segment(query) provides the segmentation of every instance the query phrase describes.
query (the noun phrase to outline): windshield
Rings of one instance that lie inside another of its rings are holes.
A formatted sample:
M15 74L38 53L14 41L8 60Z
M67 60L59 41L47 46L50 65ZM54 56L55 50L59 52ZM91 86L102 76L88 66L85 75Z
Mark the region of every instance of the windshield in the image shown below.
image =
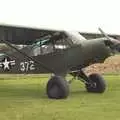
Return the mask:
M86 39L86 38L82 36L79 32L73 31L65 31L65 33L73 43L74 44L80 44L82 42L80 41L85 41Z

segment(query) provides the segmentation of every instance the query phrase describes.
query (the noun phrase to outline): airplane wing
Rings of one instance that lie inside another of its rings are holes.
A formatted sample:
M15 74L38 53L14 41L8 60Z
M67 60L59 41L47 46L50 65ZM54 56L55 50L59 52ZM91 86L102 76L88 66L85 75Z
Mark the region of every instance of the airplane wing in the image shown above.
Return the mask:
M0 40L3 40L1 39L8 41L13 44L27 44L25 45L31 44L35 40L41 37L42 37L52 34L56 32L54 29L54 31L52 30L47 30L41 29L40 31L40 29L25 27L18 26L6 25L0 25Z
M57 32L62 32L64 31L56 30L52 30L42 29L27 27L18 26L14 25L7 25L1 24L0 27L0 40L4 40L8 41L13 44L20 45L20 44L24 45L28 45L32 43L36 40L41 38L44 37L54 34ZM93 38L104 37L102 36L101 35L101 34L82 32L79 33L85 38L88 39L95 39ZM112 35L107 34L110 36L116 39L120 39L120 35L114 35L110 34Z

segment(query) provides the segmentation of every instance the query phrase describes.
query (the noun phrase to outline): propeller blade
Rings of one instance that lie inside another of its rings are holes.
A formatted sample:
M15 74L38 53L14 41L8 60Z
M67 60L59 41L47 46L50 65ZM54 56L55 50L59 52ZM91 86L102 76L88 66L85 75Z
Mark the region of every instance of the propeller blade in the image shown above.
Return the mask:
M101 33L102 34L109 40L111 40L111 38L100 28L98 28Z
M110 45L111 49L114 49L118 51L119 53L120 51L120 41L111 37L110 37L100 28L98 28L102 35L103 34L109 41L110 39ZM111 45L111 43L112 43L112 44Z

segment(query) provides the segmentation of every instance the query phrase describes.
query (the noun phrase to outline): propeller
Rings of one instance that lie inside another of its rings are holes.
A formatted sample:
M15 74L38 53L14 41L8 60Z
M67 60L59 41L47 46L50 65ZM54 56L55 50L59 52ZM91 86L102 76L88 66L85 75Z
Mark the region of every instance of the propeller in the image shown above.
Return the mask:
M107 39L106 41L105 39L105 44L109 46L112 50L118 50L116 51L120 52L120 41L111 37L110 37L100 28L98 28L102 35L103 34Z
M101 33L102 34L109 40L111 40L111 38L100 28L98 28Z

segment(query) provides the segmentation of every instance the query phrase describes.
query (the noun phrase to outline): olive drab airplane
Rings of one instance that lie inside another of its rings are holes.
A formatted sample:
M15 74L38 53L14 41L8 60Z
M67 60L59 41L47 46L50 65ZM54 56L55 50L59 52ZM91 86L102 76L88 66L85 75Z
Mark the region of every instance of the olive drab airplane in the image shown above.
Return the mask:
M110 36L103 32L103 30L99 28L99 30L101 33L99 38L95 38L89 39L78 32L74 31L48 30L38 29L34 28L17 26L7 25L0 25L0 73L13 74L29 74L33 73L37 74L42 73L50 73L52 74L46 86L46 92L48 97L54 99L60 99L67 98L69 94L69 85L72 81L67 81L66 78L67 74L73 75L73 78L77 78L77 80L81 80L85 85L86 90L89 92L102 93L105 91L106 87L105 81L102 76L96 73L90 74L89 76L84 72L84 68L92 64L99 63L103 63L105 59L116 53L117 51L120 52L120 40L115 39L116 35Z

